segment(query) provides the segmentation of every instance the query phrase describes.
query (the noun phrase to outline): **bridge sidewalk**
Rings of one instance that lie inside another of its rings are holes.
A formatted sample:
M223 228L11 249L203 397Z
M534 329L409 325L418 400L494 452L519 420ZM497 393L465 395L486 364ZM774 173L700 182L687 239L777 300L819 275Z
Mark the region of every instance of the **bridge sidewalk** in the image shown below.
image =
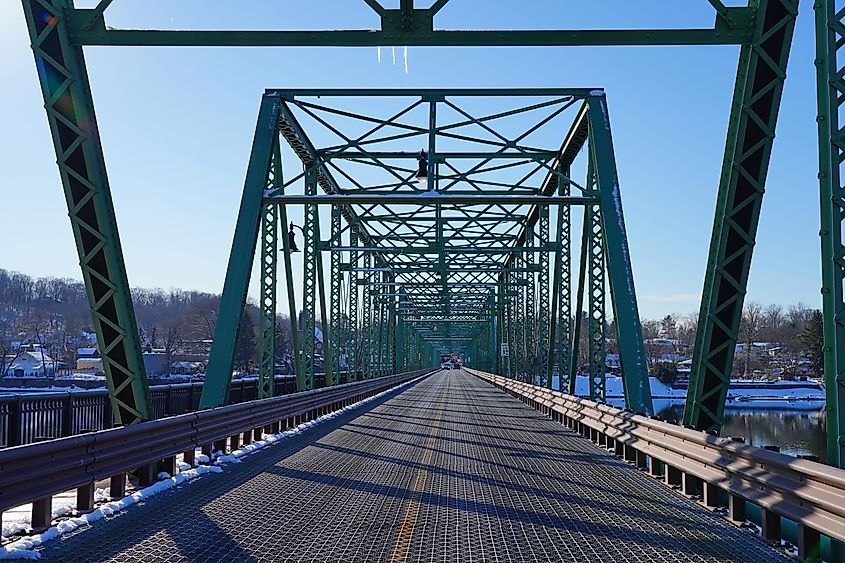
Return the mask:
M254 455L225 472L163 494L85 530L75 532L43 546L43 557L71 561L438 561L762 561L789 560L747 532L734 527L495 388L461 371L441 372Z

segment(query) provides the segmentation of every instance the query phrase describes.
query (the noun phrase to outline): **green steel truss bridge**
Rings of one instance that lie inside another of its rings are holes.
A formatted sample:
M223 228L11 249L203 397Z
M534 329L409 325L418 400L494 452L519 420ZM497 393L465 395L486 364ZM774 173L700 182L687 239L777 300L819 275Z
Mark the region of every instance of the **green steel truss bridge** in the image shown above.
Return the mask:
M254 263L260 268L260 368L257 405L276 404L274 332L276 315L284 312L302 323L293 340L297 397L328 397L324 402L276 419L288 424L392 387L410 372L428 379L413 385L407 400L428 421L420 447L430 447L440 428L461 423L422 408L428 392L434 406L473 409L468 389L502 407L496 387L639 466L692 494L700 484L706 504L716 503L715 487L729 490L732 519L748 499L762 507L764 535L777 536L770 513L798 521L800 556L812 559L820 530L827 538L842 539L839 528L815 513L792 512L682 464L646 438L653 410L623 210L624 179L617 176L614 147L609 104L600 85L593 89L269 89L260 96L256 127L198 417L215 417L232 410L230 394L235 347ZM799 7L816 12L819 167L829 465L845 466L845 324L842 163L845 158L843 135L845 7L835 0L749 0L747 6L725 6L721 0L705 0L713 9L713 27L690 29L439 30L436 16L450 0L436 0L424 8L409 0L389 8L375 0L361 0L381 19L378 30L186 30L118 29L107 25L109 0L82 9L69 0L22 0L62 181L107 379L114 420L127 433L155 423L85 62L84 46L202 46L349 47L394 45L459 47L705 45L735 45L740 51L684 420L688 440L719 446L722 458L741 455L719 437L797 11ZM616 412L620 426L588 416L605 401L605 323L612 318L628 410ZM443 353L460 353L470 371L427 375ZM825 478L826 495L845 482L836 469L824 478L806 461L800 483ZM409 538L375 557L406 561L414 545ZM589 401L574 399L575 374L589 374ZM580 335L586 334L588 365L578 365ZM338 399L333 393L352 388L368 390ZM430 469L437 464L424 456L415 462ZM142 464L169 457L159 450ZM419 504L425 482L409 502ZM527 551L507 557L531 559ZM322 326L322 346L314 334Z

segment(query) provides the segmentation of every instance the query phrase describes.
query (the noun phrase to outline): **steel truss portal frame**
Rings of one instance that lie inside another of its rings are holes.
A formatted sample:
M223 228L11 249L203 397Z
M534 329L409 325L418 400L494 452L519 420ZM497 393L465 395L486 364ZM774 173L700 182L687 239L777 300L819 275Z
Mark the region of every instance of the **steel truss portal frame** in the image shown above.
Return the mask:
M514 89L506 90L359 90L269 90L264 95L238 225L260 225L255 211L279 206L278 216L289 217L291 206L303 205L302 346L298 388L312 389L320 361L314 334L318 301L322 303L324 368L328 385L340 381L341 359L356 358L355 377L363 364L362 377L382 376L448 352L460 354L470 366L493 369L494 326L515 337L513 375L535 381L548 375L553 356L549 294L568 302L571 290L562 290L560 275L550 290L550 255L572 244L568 239L550 240L550 209L571 218L570 207L582 205L589 228L580 244L590 248L590 348L591 396L603 400L605 262L611 287L623 288L612 296L628 405L640 412L652 414L645 360L604 91L583 89ZM202 405L223 404L232 372L233 346L220 346L209 365ZM244 230L234 241L228 273L247 278L255 250L253 234ZM221 320L242 310L248 279L223 288ZM277 174L273 147L280 143L302 171L281 180ZM331 266L331 305L327 308L321 292L322 252L328 253ZM579 182L565 174L584 150L590 163L587 182ZM265 232L259 264L274 265L279 242ZM320 208L329 212L330 236L320 237ZM291 279L292 248L283 244L286 279ZM547 148L559 132L570 131L559 148ZM574 364L568 356L557 358L561 375ZM356 308L363 285L364 316L359 325ZM425 167L422 185L415 177L420 161ZM555 196L562 184L573 195ZM558 327L554 334L570 335L567 326ZM555 320L563 326L572 322L568 317ZM349 288L350 298L342 299L343 288ZM424 160L415 148L423 146ZM370 110L349 109L357 104Z

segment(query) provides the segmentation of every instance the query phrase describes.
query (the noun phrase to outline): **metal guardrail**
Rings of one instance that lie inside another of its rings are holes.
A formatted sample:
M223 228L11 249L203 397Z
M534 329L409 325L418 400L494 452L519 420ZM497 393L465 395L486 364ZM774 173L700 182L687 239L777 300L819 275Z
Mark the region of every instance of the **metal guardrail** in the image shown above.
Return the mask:
M52 496L73 489L77 490L77 510L93 510L95 483L105 479L111 479L110 493L113 498L124 496L126 488L127 472L135 471L141 487L151 484L158 470L176 473L176 455L182 453L186 462L193 464L197 447L207 455L216 450L234 450L261 437L262 432L274 433L372 396L435 370L427 369L236 404L154 420L130 426L105 430L0 450L0 513L14 507L33 502L32 527L36 529L50 526Z
M0 448L16 446L112 428L113 424L111 404L106 390L64 392L60 391L19 393L13 387L7 391L0 387L0 392L8 392L8 395L0 396ZM154 419L173 416L197 410L202 389L202 382L151 386L150 391ZM256 378L233 379L230 390L230 404L258 399L258 383ZM286 395L296 391L295 376L275 376L275 396ZM315 386L323 386L325 374L315 374ZM345 383L347 372L341 372L341 382Z
M490 383L628 460L655 477L662 478L668 485L679 486L686 495L701 495L704 505L715 507L722 503L720 491L727 494L728 517L739 524L746 520L746 501L761 507L762 534L767 540L781 540L781 516L797 524L799 559L820 559L820 533L840 542L845 541L845 470L744 444L741 439L713 435L642 416L584 399L488 373L465 369L470 373Z

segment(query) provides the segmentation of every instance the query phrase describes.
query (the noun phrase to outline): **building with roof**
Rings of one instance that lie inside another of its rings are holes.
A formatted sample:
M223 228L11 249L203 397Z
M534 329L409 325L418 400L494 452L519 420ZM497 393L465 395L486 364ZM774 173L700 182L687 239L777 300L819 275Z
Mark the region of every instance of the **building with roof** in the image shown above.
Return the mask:
M7 376L22 377L36 377L51 376L55 375L56 363L54 359L41 350L33 351L21 351L13 360L7 372Z

